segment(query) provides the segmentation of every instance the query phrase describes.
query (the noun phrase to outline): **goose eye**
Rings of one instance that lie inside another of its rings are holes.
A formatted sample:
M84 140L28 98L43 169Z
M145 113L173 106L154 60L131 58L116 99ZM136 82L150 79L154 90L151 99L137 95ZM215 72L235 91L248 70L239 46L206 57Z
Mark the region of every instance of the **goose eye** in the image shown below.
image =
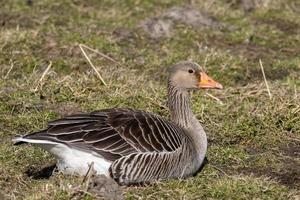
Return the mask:
M193 69L189 69L188 72L190 73L194 73L194 70Z

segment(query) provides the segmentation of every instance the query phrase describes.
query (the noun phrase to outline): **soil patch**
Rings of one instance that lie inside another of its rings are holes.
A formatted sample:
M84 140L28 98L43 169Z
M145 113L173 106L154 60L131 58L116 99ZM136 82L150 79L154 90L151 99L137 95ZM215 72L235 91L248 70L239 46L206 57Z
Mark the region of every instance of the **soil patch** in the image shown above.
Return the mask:
M280 148L280 150L284 155L289 157L296 158L300 159L300 142L296 142L296 141L292 143L289 143L285 146ZM300 169L300 166L299 167Z
M47 179L51 177L56 168L56 162L54 161L49 164L44 165L40 167L35 167L31 166L31 167L27 169L26 174L28 176L34 179Z
M201 12L190 7L175 7L171 8L165 13L163 15L164 18L171 19L172 21L179 22L186 25L189 25L196 28L203 27L209 27L215 29L219 28L223 25L222 24L218 22L215 18L204 12Z
M211 16L207 13L196 10L188 6L182 7L175 6L169 9L164 13L158 16L152 17L143 21L139 26L145 31L150 38L155 39L172 36L173 32L173 28L176 23L178 23L193 27L194 28L203 28L203 27L215 29L226 27L222 23L218 22L215 18Z
M137 40L137 35L134 30L132 30L128 28L120 27L121 28L116 28L113 32L114 37L115 37L117 42L121 45L122 45L122 42L127 43L127 42L135 44Z
M173 31L173 23L170 19L166 19L161 17L152 17L142 22L141 26L146 33L147 33L150 38L155 39L166 37L170 37L172 35Z
M101 197L105 199L110 199L115 200L124 199L122 187L117 184L114 180L103 175L99 175L101 176L96 176L92 177L89 183L88 187L88 191L94 194L98 197Z

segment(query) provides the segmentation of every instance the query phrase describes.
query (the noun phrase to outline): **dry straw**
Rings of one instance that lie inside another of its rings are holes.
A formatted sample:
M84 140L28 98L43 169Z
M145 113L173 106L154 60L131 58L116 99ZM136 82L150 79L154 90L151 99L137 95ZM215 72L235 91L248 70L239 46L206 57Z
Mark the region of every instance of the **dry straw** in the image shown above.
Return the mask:
M90 65L96 73L98 77L105 86L107 86L106 82L104 80L96 68L93 64L88 56L84 50L84 48L89 50L93 52L110 61L120 66L122 66L121 63L118 62L112 58L107 55L96 50L88 46L83 44L79 44L79 47L85 57Z
M96 53L106 59L111 61L112 62L113 62L119 65L120 66L122 66L121 63L118 62L112 58L107 55L96 50L91 48L92 47L88 47L88 46L83 44L79 44L79 46L82 48L83 47L90 50L91 51L95 52Z
M52 61L50 61L48 66L44 72L43 73L36 86L34 90L32 91L36 92L37 91L39 86L42 85L43 82L42 82L44 78L50 69L52 65Z
M11 64L11 65L8 71L4 77L5 80L7 77L8 77L14 66L14 62L13 64L12 60L10 60Z
M98 77L105 86L107 86L106 82L104 80L96 68L93 64L90 59L87 55L83 48L83 47L87 47L85 45L79 44L79 47L85 57L92 68L96 73Z
M212 95L213 94L206 93L205 95L217 101L220 105L224 105L224 103L218 98Z
M272 95L269 88L267 80L265 75L264 68L262 64L261 58L260 60L259 58L259 62L263 76L266 87L269 95L270 101L272 99Z

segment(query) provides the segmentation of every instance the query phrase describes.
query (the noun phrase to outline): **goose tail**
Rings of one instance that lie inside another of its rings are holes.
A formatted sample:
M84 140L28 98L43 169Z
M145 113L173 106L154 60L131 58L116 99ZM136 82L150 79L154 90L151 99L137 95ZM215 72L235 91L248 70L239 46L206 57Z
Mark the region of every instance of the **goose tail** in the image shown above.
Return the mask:
M17 138L13 138L12 141L14 144L15 145L19 145L24 144L29 142L27 141L25 141L27 140L22 137L15 137Z
M38 139L26 138L26 136L22 136L14 138L13 137L12 141L14 144L15 145L19 145L28 143L35 144L56 144L56 143L51 141Z

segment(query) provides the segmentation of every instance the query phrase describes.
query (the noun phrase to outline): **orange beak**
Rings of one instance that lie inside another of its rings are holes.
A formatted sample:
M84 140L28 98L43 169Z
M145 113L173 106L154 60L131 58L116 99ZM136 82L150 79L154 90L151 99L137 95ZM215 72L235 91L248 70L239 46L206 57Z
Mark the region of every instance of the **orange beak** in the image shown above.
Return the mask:
M204 72L200 72L200 78L198 87L202 89L223 89L223 86L219 83L215 81L211 78L205 73Z

